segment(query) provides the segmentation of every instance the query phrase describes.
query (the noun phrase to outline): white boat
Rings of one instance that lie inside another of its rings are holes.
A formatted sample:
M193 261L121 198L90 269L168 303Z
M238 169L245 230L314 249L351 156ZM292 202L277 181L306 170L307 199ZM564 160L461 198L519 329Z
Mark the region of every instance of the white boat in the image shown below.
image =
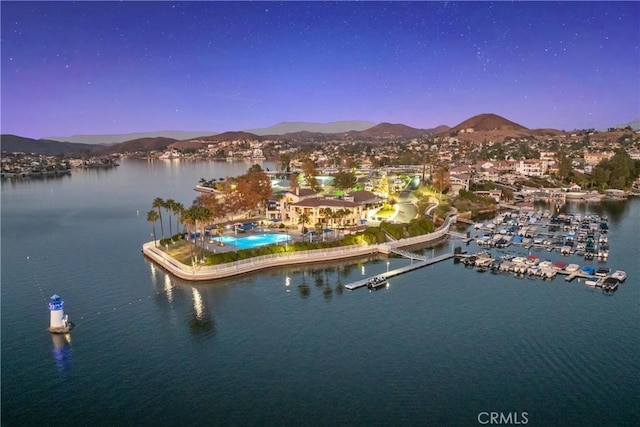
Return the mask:
M550 261L543 261L539 263L539 267L543 269L550 268L551 268L553 263Z
M570 273L577 272L579 269L579 265L577 264L569 264L565 269L566 272Z
M514 257L512 260L513 263L517 264L521 264L525 263L526 259L525 257Z
M599 282L598 280L586 280L585 283L586 286L589 287L597 287Z
M616 279L620 282L624 282L626 279L626 272L621 270L617 270L619 271L615 271L611 276L611 277Z
M557 271L555 269L551 268L542 268L541 271L541 275L542 277L551 279L552 278L557 274Z
M367 281L367 288L372 289L376 289L387 285L388 283L387 279L383 276L375 276Z

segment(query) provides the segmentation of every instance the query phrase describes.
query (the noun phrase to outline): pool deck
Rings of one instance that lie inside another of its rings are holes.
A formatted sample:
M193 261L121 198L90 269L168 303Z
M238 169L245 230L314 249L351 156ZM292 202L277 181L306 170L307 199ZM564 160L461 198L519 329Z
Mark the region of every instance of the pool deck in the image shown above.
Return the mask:
M271 231L260 231L258 232L252 232L242 233L238 235L227 235L217 236L207 240L205 243L205 248L213 253L228 252L234 252L238 250L262 246L270 244L278 244L285 245L285 240L269 242L265 242L258 245L248 246L241 246L228 242L220 242L219 238L247 239L253 236L266 235L285 236L289 235L288 243L292 243L296 241L291 233L286 233L284 232L280 233Z

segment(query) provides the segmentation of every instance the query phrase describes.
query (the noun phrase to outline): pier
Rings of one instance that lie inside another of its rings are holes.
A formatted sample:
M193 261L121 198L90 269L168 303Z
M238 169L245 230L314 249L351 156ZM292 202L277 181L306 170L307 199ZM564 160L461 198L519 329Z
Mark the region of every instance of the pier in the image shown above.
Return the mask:
M374 277L383 277L386 279L399 275L443 261L453 258L457 254L450 252L436 257L413 263L404 267L381 273L374 276L359 280L346 285L344 287L349 290L353 290L367 285L368 281Z

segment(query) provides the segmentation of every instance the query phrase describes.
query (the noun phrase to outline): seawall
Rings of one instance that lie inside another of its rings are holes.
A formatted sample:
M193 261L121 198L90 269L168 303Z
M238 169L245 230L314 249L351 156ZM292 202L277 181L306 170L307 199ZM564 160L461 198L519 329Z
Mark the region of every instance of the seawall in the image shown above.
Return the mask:
M451 224L456 222L456 217L451 215L439 229L429 234L378 244L370 245L366 244L335 248L304 251L266 255L213 266L199 265L191 266L182 263L155 247L154 241L143 244L142 251L148 258L173 275L182 279L190 281L201 281L212 280L230 277L263 269L289 265L323 262L333 260L360 257L378 253L389 254L391 249L436 241L446 235Z

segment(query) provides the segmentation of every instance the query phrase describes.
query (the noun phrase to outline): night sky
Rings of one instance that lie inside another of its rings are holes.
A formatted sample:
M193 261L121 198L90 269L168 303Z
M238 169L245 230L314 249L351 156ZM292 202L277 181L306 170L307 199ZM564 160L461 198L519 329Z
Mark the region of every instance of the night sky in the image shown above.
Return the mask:
M452 126L478 113L493 112L530 128L601 129L640 117L640 2L425 2L319 3L225 2L1 2L1 132L34 137L172 130L221 131L266 127L282 121L327 122L341 120L385 121L428 129L444 123Z

